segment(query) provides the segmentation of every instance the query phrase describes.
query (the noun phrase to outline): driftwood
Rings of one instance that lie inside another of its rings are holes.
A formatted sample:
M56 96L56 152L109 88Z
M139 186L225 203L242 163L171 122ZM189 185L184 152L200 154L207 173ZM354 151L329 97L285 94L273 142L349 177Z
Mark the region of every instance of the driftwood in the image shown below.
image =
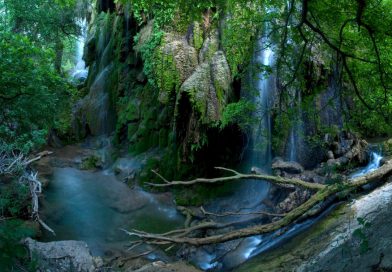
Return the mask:
M186 186L203 183L209 184L214 183L223 182L246 179L247 180L261 180L270 182L279 185L283 186L292 185L300 187L307 189L316 190L323 190L326 186L322 184L312 183L304 181L299 179L293 178L286 178L278 176L265 175L259 174L243 174L238 172L234 170L221 167L214 167L217 169L233 173L234 175L226 177L212 178L198 178L193 180L187 181L172 181L170 182L154 171L164 182L163 184L147 183L145 184L155 187L164 187L181 186Z
M42 185L38 178L38 173L28 169L28 166L34 162L39 160L46 156L50 155L54 152L46 151L37 154L34 158L30 159L26 158L22 153L17 155L13 153L12 154L2 153L0 155L0 175L20 175L19 182L23 183L28 185L30 190L32 211L31 214L31 218L39 223L42 227L50 232L55 236L55 232L45 223L40 219L39 212L39 196L42 192Z
M130 231L124 230L128 235L139 238L138 242L143 241L152 244L160 245L183 244L198 246L220 243L241 238L268 233L281 229L301 219L315 214L323 205L324 201L329 201L338 195L340 197L344 197L363 186L390 176L392 173L392 161L388 161L378 169L363 176L352 179L343 180L339 183L330 185L315 184L296 179L287 179L279 177L263 175L252 175L242 174L230 169L222 168L217 168L233 173L233 176L208 179L197 179L189 181L175 181L169 182L161 176L165 184L149 184L155 187L182 186L191 185L199 183L213 183L243 179L264 180L279 185L293 185L302 187L308 189L313 189L315 192L307 201L282 216L282 218L272 223L257 225L229 231L223 234L214 235L203 237L194 237L193 233L197 230L212 228L223 228L229 225L212 222L205 222L198 225L183 229L173 231L162 234L155 234L134 230Z

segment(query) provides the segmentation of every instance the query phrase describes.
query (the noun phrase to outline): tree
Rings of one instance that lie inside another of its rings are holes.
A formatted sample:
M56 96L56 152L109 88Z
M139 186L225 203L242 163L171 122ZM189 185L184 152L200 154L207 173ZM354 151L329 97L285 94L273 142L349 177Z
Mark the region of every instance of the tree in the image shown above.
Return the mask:
M14 0L2 0L3 4L4 10L8 17L6 17L8 29L10 31L28 36L32 42L43 47L53 49L56 53L53 57L54 66L59 73L61 68L64 46L64 39L76 36L80 33L80 27L77 23L78 16L83 16L77 9L77 1L73 0L40 0L34 1L22 0L18 1Z
M0 140L8 145L9 149L18 149L24 152L29 152L34 147L45 143L46 132L54 123L56 115L60 110L62 106L66 106L69 98L68 87L66 81L58 75L50 61L54 54L49 50L36 46L26 37L18 34L10 33L0 33Z

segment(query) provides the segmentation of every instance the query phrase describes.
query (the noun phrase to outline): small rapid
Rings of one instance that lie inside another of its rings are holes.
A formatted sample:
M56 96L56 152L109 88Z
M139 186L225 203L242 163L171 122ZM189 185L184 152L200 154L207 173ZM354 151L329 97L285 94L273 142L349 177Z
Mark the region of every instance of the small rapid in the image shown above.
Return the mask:
M366 174L374 171L378 168L380 167L381 162L383 158L380 153L375 152L371 152L371 159L367 166L357 171L350 175L350 178L356 178Z

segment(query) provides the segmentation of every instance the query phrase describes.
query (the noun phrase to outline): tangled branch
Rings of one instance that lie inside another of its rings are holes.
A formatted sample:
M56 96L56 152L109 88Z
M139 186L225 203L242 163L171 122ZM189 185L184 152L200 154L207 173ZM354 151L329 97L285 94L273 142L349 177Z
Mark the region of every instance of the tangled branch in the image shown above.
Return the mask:
M152 186L161 187L182 185L180 186L192 185L198 183L214 183L218 182L236 180L248 178L258 180L263 180L280 185L287 184L315 190L315 193L305 202L296 208L285 214L277 221L265 224L261 224L233 230L229 230L225 233L202 237L196 237L195 234L200 234L200 230L214 229L215 228L223 229L240 222L228 223L204 222L197 225L182 229L175 230L161 234L154 234L136 230L130 231L123 229L124 232L133 237L137 237L138 240L133 243L137 244L146 243L156 245L188 244L189 245L198 246L221 243L233 240L272 232L284 228L301 219L306 218L308 214L315 215L314 209L319 210L317 206L323 206L322 203L328 203L328 200L337 195L343 198L362 186L372 182L384 179L392 174L392 161L389 161L378 169L363 176L352 179L345 180L338 184L326 185L311 183L296 179L284 179L279 177L264 175L250 175L242 174L230 169L222 168L217 168L233 173L233 176L219 178L205 179L205 178L188 181L167 181L165 178L165 184L151 184Z

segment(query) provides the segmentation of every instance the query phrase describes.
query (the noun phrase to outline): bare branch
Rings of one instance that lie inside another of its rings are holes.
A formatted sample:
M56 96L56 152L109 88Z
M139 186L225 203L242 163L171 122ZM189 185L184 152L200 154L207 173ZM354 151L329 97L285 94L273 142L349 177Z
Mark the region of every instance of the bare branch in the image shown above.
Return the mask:
M224 228L233 225L233 223L224 224L213 222L205 222L198 225L183 229L175 230L162 234L153 234L135 230L130 231L124 230L128 235L137 237L142 241L152 244L158 245L181 244L185 244L197 246L220 243L228 241L272 232L286 227L302 218L310 212L315 207L326 202L338 194L341 198L348 195L353 191L372 182L384 179L392 174L392 161L389 161L378 169L372 172L360 177L341 182L343 183L324 186L305 202L296 208L283 215L281 219L267 224L261 224L239 229L231 230L225 233L203 237L194 237L193 231L211 228ZM176 185L183 185L185 182L177 182ZM205 181L205 179L200 180ZM315 209L319 211L320 209Z
M257 174L243 174L238 172L234 170L221 167L216 167L214 168L234 173L234 175L225 177L211 178L199 178L188 181L174 181L163 183L165 184L145 183L154 187L166 187L177 186L181 185L186 186L202 183L210 184L215 183L246 179L247 180L260 180L270 182L274 184L283 186L290 185L298 186L306 189L317 190L321 190L325 188L325 185L314 183L307 182L299 179L293 178L286 178L278 176L265 175Z
M287 215L285 214L279 214L271 213L263 211L251 212L227 212L219 214L206 211L203 206L199 209L203 212L204 215L210 215L216 217L225 217L230 216L249 215L262 215L278 217L283 217Z

